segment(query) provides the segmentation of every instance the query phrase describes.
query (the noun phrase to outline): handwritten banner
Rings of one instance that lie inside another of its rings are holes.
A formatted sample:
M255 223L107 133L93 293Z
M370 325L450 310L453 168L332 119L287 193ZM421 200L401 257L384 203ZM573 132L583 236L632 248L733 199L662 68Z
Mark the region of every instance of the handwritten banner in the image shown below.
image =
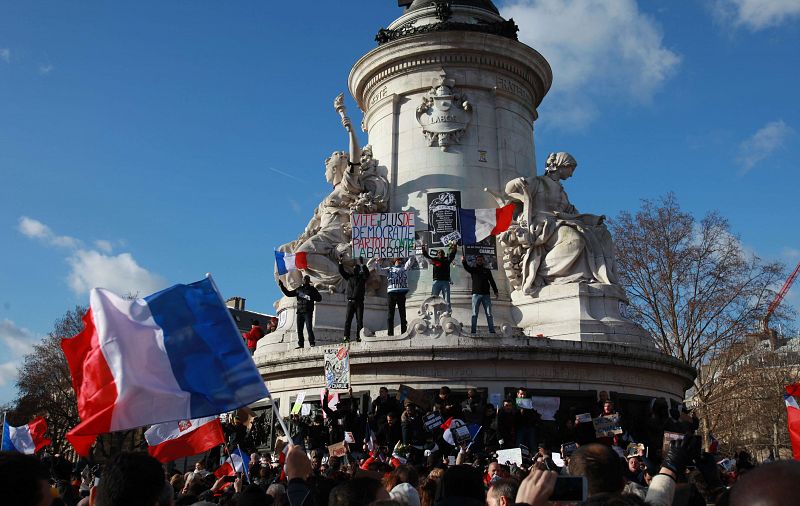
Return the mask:
M414 255L414 237L415 220L413 212L353 214L351 218L353 257L378 258L404 258Z
M347 348L343 346L337 349L326 349L324 352L324 372L326 384L329 391L347 391L350 387L350 377L349 356Z
M337 443L328 446L329 457L344 457L347 453L347 447L344 441Z

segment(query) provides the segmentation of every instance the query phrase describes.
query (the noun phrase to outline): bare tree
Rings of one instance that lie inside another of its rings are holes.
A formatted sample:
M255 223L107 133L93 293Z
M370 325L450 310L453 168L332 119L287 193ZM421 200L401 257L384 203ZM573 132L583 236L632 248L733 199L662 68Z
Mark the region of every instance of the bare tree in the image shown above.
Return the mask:
M669 194L655 201L645 200L637 214L623 212L611 224L615 239L618 274L629 295L633 318L650 332L659 348L666 353L680 359L698 370L694 394L707 437L711 429L709 409L728 400L737 387L736 383L715 381L745 352L745 335L756 328L774 294L771 288L782 279L783 266L777 263L768 263L747 252L736 236L731 233L727 220L712 211L699 221L681 209L674 194Z

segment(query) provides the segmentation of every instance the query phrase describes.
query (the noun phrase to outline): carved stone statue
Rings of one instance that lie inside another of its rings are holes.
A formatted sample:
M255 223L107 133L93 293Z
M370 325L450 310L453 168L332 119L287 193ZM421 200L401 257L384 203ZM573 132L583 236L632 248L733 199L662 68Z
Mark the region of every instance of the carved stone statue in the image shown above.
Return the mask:
M506 184L505 191L511 201L522 204L522 213L509 229L498 237L505 248L504 257L504 268L514 289L529 295L534 288L545 285L584 282L618 284L614 263L612 239L604 223L605 216L579 213L570 202L561 182L571 177L577 166L576 160L567 152L550 153L546 164L545 175L528 179L519 177Z
M313 284L318 288L332 292L342 292L345 285L338 271L338 259L343 258L346 263L352 262L351 255L351 214L382 212L388 209L389 185L388 180L378 173L378 162L373 159L371 146L360 148L351 122L346 113L343 103L343 96L339 95L333 105L342 118L342 124L349 133L349 154L338 150L325 160L325 178L333 187L331 193L319 204L305 230L296 240L281 246L277 250L289 253L307 252L308 268L302 271L292 271L281 277L286 285L292 287L300 284L304 275L309 275ZM359 160L353 164L350 160Z

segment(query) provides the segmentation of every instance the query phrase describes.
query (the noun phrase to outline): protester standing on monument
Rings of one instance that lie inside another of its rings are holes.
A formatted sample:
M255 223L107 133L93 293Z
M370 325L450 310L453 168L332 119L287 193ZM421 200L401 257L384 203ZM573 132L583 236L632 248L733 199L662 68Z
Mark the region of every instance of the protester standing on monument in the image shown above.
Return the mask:
M476 265L473 267L468 264L464 255L461 256L462 265L467 272L471 275L472 281L472 302L471 333L475 335L479 308L482 304L485 313L489 329L489 333L495 333L493 322L492 307L490 292L490 286L497 298L498 290L492 274L491 270L484 266L484 259L483 255L477 255L475 261Z
M265 334L263 330L260 326L260 321L254 318L251 322L251 329L247 332L242 334L246 342L247 347L252 357L256 349L258 340L260 340Z
M405 334L407 330L406 308L405 306L408 289L408 277L407 272L413 264L414 256L407 258L405 264L401 258L394 259L393 265L387 268L379 267L376 269L379 274L385 276L388 284L387 288L388 304L387 324L388 336L394 336L394 316L396 307L399 313L401 328L401 334Z
M350 331L354 314L356 318L356 341L360 342L361 338L360 334L363 327L363 322L364 300L366 289L366 282L369 276L369 271L364 262L364 257L360 258L359 263L354 268L352 273L348 272L344 267L342 263L342 258L340 257L338 266L340 275L347 281L346 295L347 301L347 308L344 332L344 342L350 342Z
M288 290L284 285L282 281L278 280L279 287L286 297L295 297L298 299L296 308L297 320L297 328L298 338L297 349L302 349L304 346L304 326L308 330L310 347L315 347L315 336L313 330L313 315L315 302L320 302L322 299L320 292L310 283L310 276L305 275L303 279L303 284L295 290Z
M455 243L451 242L449 246L449 254L446 255L444 249L439 249L436 257L430 256L427 246L423 245L422 250L423 255L430 260L433 266L433 281L431 296L442 295L447 304L448 312L451 311L450 282L450 266L455 258L457 248Z

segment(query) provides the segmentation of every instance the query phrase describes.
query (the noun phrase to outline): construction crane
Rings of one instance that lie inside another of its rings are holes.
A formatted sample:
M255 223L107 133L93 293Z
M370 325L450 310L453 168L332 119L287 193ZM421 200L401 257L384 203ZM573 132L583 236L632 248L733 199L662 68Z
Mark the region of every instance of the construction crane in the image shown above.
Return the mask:
M781 289L768 307L766 314L762 321L764 325L762 329L764 338L772 338L773 334L769 326L769 321L772 315L778 307L789 290L800 272L800 263L799 261L794 270L788 278Z

